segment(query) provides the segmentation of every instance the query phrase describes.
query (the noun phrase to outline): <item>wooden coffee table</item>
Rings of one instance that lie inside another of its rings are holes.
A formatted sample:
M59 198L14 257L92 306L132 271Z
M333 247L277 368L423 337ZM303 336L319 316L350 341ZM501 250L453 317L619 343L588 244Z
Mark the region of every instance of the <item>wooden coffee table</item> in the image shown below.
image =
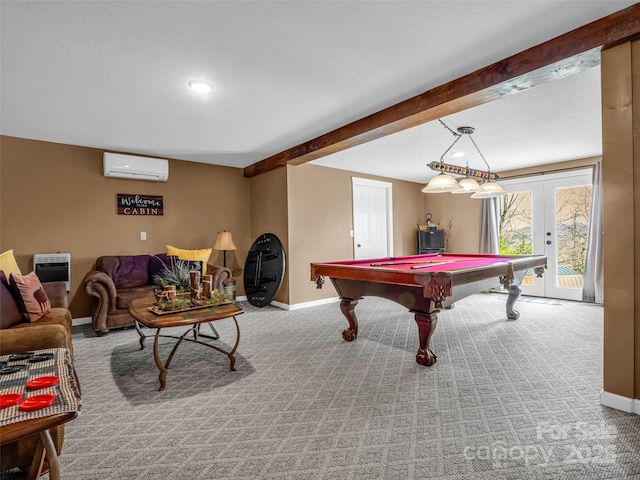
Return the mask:
M156 330L154 338L154 358L156 365L159 370L160 391L165 390L167 371L177 349L183 340L206 346L227 355L230 361L230 370L235 371L235 354L240 340L240 329L236 316L245 312L237 305L232 303L177 313L158 315L149 310L155 303L152 299L140 299L132 301L127 309L134 319L136 329L140 335L141 349L144 349L144 342L146 338L140 328L140 324ZM231 350L227 351L211 343L198 340L199 327L203 323L209 323L221 320L233 317L236 327L237 334L235 344ZM178 339L164 364L160 359L158 344L160 337ZM181 327L182 326L190 327L180 336L161 333L163 328ZM188 334L193 334L194 338L188 338Z

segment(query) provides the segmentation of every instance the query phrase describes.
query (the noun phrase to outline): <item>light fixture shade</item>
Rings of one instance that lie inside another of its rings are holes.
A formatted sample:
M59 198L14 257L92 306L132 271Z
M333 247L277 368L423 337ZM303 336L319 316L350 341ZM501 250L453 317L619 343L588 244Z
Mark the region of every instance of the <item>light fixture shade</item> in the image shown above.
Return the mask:
M432 179L427 186L422 189L422 193L445 193L463 189L454 178L441 172L441 173Z
M218 233L213 249L216 250L228 251L229 250L236 250L236 247L233 241L231 232L223 231Z
M471 198L480 199L497 197L503 195L507 193L497 182L493 181L489 181L482 184L482 191L479 191L470 196Z
M188 86L193 90L199 93L207 93L213 90L213 85L207 81L203 80L192 80L188 82Z
M462 189L453 191L450 193L457 194L465 194L482 191L483 189L481 185L474 179L469 177L465 177L458 182Z

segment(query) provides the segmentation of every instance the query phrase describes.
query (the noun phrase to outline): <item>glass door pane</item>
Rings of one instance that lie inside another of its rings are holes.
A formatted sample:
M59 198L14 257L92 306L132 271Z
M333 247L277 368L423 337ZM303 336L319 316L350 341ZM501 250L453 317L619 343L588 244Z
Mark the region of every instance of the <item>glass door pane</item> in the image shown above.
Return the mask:
M512 192L499 198L499 226L500 254L530 254L537 253L539 246L533 244L537 235L534 226L534 195L537 188L521 190L516 186ZM523 293L530 295L544 295L544 281L536 276L532 270L526 272L521 284ZM504 187L510 192L510 187Z
M532 243L532 227L531 192L520 192L504 195L499 198L499 208L500 254L532 254L533 250Z
M555 284L552 288L558 296L580 299L583 282L584 266L591 209L591 185L586 185L555 188L555 230L556 238L554 244L554 250L550 256L555 256L556 262L556 273Z

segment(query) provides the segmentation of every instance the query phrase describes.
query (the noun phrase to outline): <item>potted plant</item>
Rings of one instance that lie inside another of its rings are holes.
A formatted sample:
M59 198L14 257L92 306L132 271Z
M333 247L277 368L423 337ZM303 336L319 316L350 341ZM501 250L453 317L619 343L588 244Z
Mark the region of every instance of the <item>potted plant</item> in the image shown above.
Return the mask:
M170 259L170 265L164 264L163 268L159 274L155 274L153 278L154 284L164 287L168 285L175 285L178 292L186 292L190 290L190 272L192 269L189 261L182 260L172 256Z

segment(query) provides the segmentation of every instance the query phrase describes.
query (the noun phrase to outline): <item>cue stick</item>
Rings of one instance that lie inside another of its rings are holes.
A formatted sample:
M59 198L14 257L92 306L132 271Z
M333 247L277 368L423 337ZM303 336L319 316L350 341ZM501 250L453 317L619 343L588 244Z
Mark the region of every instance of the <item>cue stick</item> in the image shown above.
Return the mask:
M394 261L375 263L371 263L370 266L391 266L395 265L416 264L416 265L427 264L439 263L443 262L442 258L435 260L410 261ZM478 260L480 258L468 257L469 258L451 259L446 261L445 263L457 262L464 261L474 260Z
M370 266L391 266L395 265L414 264L421 264L439 262L442 260L424 260L422 261L392 261L376 263L371 263Z
M426 264L418 265L414 265L409 268L413 269L417 269L426 268L434 266L441 265L445 264L452 263L452 261L440 261L442 262L437 262Z

